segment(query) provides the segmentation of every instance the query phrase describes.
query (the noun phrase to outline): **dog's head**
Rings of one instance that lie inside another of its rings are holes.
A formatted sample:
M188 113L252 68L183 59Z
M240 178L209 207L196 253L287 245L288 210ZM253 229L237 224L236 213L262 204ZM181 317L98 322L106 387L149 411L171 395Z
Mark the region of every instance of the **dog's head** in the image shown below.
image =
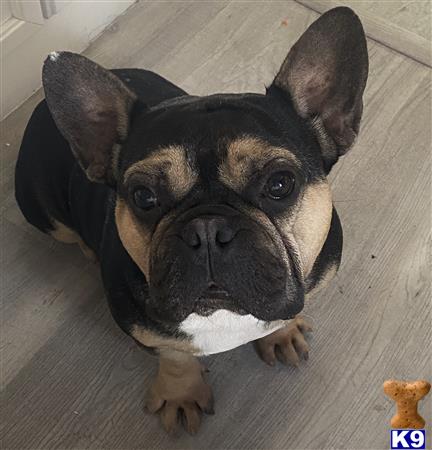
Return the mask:
M332 214L332 198L326 176L333 165L352 145L358 132L368 68L367 48L363 29L356 15L347 8L337 8L325 14L312 24L293 47L265 95L253 94L212 95L205 97L182 96L150 108L112 73L81 56L67 52L51 55L44 65L43 81L48 104L55 121L90 180L110 184L117 192L116 223L123 245L147 278L150 288L149 313L157 320L178 324L224 310L267 323L291 318L303 308L306 280L327 237Z

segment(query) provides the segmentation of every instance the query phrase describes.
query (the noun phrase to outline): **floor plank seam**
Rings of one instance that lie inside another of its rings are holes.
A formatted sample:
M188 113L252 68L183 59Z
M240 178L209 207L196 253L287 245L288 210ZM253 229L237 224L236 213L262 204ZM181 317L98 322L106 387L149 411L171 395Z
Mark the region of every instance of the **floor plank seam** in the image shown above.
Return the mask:
M384 20L374 16L364 11L359 6L355 11L359 16L362 21L367 37L372 40L423 65L432 68L432 43L426 39L410 31ZM321 14L332 8L340 6L344 6L344 3L339 1L317 0L295 0L296 2L309 9Z

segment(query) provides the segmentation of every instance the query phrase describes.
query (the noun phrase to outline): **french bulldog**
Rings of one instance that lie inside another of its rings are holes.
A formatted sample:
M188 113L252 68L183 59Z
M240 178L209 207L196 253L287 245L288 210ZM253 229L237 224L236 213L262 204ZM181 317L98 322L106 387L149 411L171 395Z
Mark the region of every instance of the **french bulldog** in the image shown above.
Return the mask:
M358 133L363 106L362 97L368 74L368 55L364 32L358 17L346 6L332 9L315 21L292 47L277 74L265 93L217 94L199 97L190 94L153 72L137 69L108 70L82 56L68 52L52 52L45 61L42 78L46 98L36 107L25 131L16 166L16 201L28 222L61 242L78 243L87 256L98 261L110 309L117 324L136 341L159 356L159 372L145 403L151 412L158 412L167 431L175 430L181 414L186 431L197 432L203 413L213 413L213 397L197 357L225 351L254 340L261 358L271 365L278 359L296 364L309 350L303 334L311 328L299 315L307 299L324 286L339 268L342 249L342 228L334 206L327 176L335 162L351 148Z

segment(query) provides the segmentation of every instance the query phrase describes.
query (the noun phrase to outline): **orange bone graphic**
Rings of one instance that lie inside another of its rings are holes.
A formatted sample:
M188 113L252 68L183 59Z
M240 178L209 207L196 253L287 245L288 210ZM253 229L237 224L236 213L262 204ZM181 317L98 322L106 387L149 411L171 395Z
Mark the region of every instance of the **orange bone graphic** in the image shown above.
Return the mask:
M413 382L408 382L392 380L388 380L384 382L384 393L396 402L397 410L396 415L393 416L391 420L391 428L403 428L420 429L425 427L425 421L418 413L418 401L427 395L432 385L428 381L421 380Z

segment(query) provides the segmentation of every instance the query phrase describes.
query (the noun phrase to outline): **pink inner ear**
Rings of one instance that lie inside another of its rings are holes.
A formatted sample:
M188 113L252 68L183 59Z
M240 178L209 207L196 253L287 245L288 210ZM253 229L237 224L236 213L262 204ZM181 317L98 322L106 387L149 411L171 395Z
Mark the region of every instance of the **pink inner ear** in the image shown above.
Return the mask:
M310 120L328 162L332 164L351 147L356 137L362 112L362 96L366 83L368 71L368 60L366 40L361 23L353 11L346 7L338 7L327 12L315 21L292 47L274 80L274 85L283 91L288 91L298 113L302 117Z
M323 104L328 97L331 89L330 76L324 72L320 73L315 73L311 74L310 78L305 83L304 96L305 96L309 114L315 114L323 112Z
M311 64L299 58L295 58L292 62L298 69L288 74L288 89L292 94L298 111L301 116L305 118L310 117L317 114L321 115L331 94L332 86L332 78L329 69L317 64Z
M62 52L55 60L48 58L45 62L43 70L43 83L47 102L52 116L57 126L63 135L67 139L76 158L89 177L92 181L114 183L112 165L113 146L125 138L128 132L129 124L129 115L137 96L113 73L80 55L68 52Z

